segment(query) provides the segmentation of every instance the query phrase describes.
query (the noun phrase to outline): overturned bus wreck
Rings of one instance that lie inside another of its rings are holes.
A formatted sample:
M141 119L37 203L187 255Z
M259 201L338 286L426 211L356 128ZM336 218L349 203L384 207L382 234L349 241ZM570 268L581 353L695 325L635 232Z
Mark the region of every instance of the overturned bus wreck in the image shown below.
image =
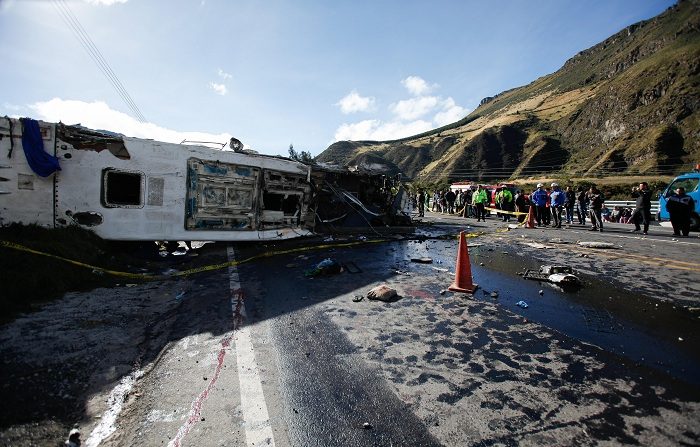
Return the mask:
M128 137L111 132L26 119L0 118L0 225L17 223L56 227L75 225L91 229L99 236L107 240L174 241L178 240L247 241L286 239L311 235L318 231L372 231L376 228L399 227L404 231L411 225L409 214L403 211L406 200L400 180L377 174L354 172L345 169L307 165L284 157L263 155L241 149L241 143L232 138L229 150L196 145L168 143Z
M312 175L312 183L314 187L314 202L316 206L316 231L326 233L362 232L370 229L374 232L412 232L414 228L408 211L407 213L409 198L398 177L390 177L357 167L349 169L329 166L315 166Z

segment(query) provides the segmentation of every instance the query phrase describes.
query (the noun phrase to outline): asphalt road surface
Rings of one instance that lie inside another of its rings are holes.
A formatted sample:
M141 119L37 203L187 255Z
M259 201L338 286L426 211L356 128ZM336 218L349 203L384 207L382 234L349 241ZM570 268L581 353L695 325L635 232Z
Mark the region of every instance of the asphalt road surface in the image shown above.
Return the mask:
M198 254L211 265L277 251L287 252L166 282L123 286L67 296L38 313L23 317L0 330L6 410L1 415L0 441L5 445L57 445L75 423L80 429L84 446L248 446L597 445L601 444L688 445L700 444L700 289L699 238L673 240L668 229L654 226L646 238L628 233L629 226L611 225L602 234L574 226L563 229L511 229L494 219L484 223L431 213L415 237L373 243L357 238L299 244L206 245ZM548 262L573 266L584 282L581 290L567 291L517 275ZM454 279L457 244L454 234L467 231L472 276L479 287L473 296L445 291ZM397 289L398 298L390 302L368 300L367 290L381 283ZM342 273L313 276L312 269L326 258L343 265ZM577 242L611 242L615 247L595 250ZM431 263L410 262L419 257L431 258Z

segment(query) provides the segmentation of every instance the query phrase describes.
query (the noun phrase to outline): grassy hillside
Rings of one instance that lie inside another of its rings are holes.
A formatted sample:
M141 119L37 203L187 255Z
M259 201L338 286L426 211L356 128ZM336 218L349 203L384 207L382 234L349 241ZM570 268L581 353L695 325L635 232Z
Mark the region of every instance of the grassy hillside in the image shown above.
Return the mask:
M447 179L451 180L524 178L555 173L560 176L646 175L651 176L672 174L686 170L700 159L700 28L700 0L685 0L655 18L629 26L602 42L574 56L557 72L542 77L525 86L512 89L491 98L485 98L475 111L460 121L413 137L383 142L336 142L317 157L318 161L349 165L366 163L369 151L374 167L385 163L392 172L398 170L410 178L426 180Z

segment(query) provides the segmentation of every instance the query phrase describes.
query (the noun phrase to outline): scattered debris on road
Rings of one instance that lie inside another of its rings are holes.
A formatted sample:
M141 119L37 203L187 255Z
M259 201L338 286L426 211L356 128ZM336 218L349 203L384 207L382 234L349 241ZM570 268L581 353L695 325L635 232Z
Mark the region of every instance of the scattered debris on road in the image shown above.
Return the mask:
M67 447L78 447L81 445L80 432L77 428L73 428L69 433L69 438L65 441L64 445Z
M589 248L604 249L617 249L621 248L621 247L612 243L607 242L591 241L580 241L577 245Z
M378 300L387 302L397 300L398 294L396 290L386 285L383 284L378 286L371 289L367 294L367 298L371 300Z
M524 243L524 245L537 249L551 249L556 247L534 242L527 242L529 243Z
M544 265L540 267L539 271L527 270L523 276L524 279L526 279L550 282L557 285L565 287L579 286L581 282L578 277L574 275L573 269L569 266L557 265Z
M328 258L320 262L313 268L304 272L304 276L308 277L312 277L335 274L342 272L342 266L336 261L332 259Z

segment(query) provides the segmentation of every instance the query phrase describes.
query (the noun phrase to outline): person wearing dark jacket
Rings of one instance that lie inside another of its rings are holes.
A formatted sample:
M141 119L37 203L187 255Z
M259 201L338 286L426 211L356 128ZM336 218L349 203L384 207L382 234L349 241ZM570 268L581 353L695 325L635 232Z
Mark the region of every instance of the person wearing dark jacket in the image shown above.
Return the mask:
M445 197L447 204L447 210L448 214L453 214L455 210L454 207L455 202L456 198L456 194L451 189L446 192Z
M418 203L419 216L424 218L425 208L425 199L426 195L423 190L420 190L419 192L417 201Z
M530 204L529 197L525 190L516 192L515 201L514 199L516 211L520 213L528 213ZM527 217L525 214L521 214L516 218L520 223L524 222Z
M642 220L643 224L643 234L646 235L648 231L649 225L652 217L651 214L651 190L649 190L647 182L641 182L638 188L634 188L631 196L636 199L635 211L633 212L630 220L635 224L635 229L630 232L639 232L641 229L639 221Z
M530 200L531 204L535 206L536 213L535 215L537 227L543 224L548 225L546 217L548 216L549 212L547 208L547 204L549 203L549 197L547 193L543 188L543 184L539 183L536 190L530 195Z
M567 186L565 192L566 201L564 207L566 219L566 224L573 224L575 204L576 204L576 194L570 186Z
M593 185L589 190L587 197L589 203L590 209L590 217L592 225L590 231L594 231L598 230L603 233L603 227L602 210L605 199L604 195Z
M576 194L576 210L579 224L584 225L586 224L586 216L588 212L588 200L586 192L582 187L578 187Z
M558 183L551 183L552 191L550 194L550 204L551 214L553 218L553 228L561 228L562 222L562 210L566 203L566 197L565 192L560 189Z
M690 227L690 219L692 211L695 209L695 204L693 198L685 194L685 190L683 187L679 187L674 194L669 197L666 206L666 208L670 215L670 219L673 227L674 235L678 236L682 235L687 237L689 235Z
M472 201L473 192L470 186L463 195L464 195L464 200L463 217L473 217L474 215Z

